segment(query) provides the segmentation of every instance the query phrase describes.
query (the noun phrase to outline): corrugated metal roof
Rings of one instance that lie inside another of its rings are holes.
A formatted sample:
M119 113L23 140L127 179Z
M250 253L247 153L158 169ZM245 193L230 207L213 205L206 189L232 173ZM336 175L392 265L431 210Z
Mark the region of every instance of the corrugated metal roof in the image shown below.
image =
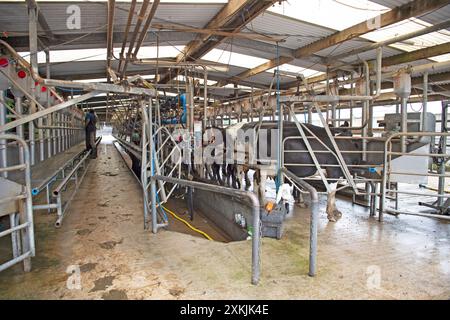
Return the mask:
M317 52L317 56L318 55L325 57L336 55L347 52L354 49L364 46L371 43L370 41L359 39L350 40ZM402 53L402 51L388 47L384 47L383 50L383 57L386 57ZM376 58L376 54L374 50L370 51L359 54L359 57L364 60L370 60ZM356 56L352 56L342 60L348 61L352 61L356 59Z
M55 34L97 32L106 32L107 2L38 2L38 3L50 27ZM246 25L243 32L254 32L268 34L276 34L289 35L285 42L280 43L279 52L281 56L292 56L293 50L299 48L336 32L334 30L302 21L279 14L267 11ZM176 23L199 28L205 26L222 8L224 4L202 3L161 3L156 13L155 21ZM22 2L7 3L3 2L0 6L0 31L17 32L27 35L28 29L28 21L26 5ZM277 57L277 51L274 43L235 38L233 42L232 51L269 60ZM104 72L104 62L87 61L71 64L54 65L52 72L56 75L70 72L70 67L75 74L94 71ZM326 57L349 51L367 44L372 41L357 38L323 50L317 53L317 57ZM81 10L82 30L68 30L66 26L67 15L66 10L71 3L79 6ZM117 1L117 9L115 13L115 31L123 32L127 21L129 4ZM312 56L302 59L296 59L288 64L321 71L326 71L326 66L316 57ZM438 23L450 18L450 5L420 18L430 23ZM267 85L271 83L272 73L265 72L247 79L256 83ZM228 73L210 73L215 76L225 78L239 74L248 69L231 66ZM408 2L411 0L371 0L391 8ZM427 46L432 44L431 35L427 35L413 40ZM375 59L375 50L359 54L360 59L368 60ZM382 56L387 57L403 52L393 48L385 48ZM441 42L446 40L446 36L441 34L432 34ZM221 43L216 47L222 51L227 48L228 43ZM188 36L184 42L177 38L177 44L187 43L193 36ZM282 77L281 83L293 81L291 77ZM343 60L349 62L354 61L357 57L350 57ZM105 46L106 42L100 41L98 46ZM138 67L130 65L131 71ZM423 60L413 64L428 62ZM141 4L137 4L138 11Z
M329 35L334 33L334 30L305 22L275 13L267 12L259 16L247 25L247 30L265 34L291 35L281 45L292 49L296 49L311 43Z
M105 73L105 60L93 60L91 61L76 61L68 63L52 63L50 68L52 77L56 79L63 77L69 79L71 75L75 80L80 76L92 74ZM128 67L128 71L148 71L154 69L148 66L142 65L136 65L130 64ZM45 74L45 64L39 64L39 67L43 74ZM118 65L118 61L112 61L112 67L117 69Z
M106 25L107 21L107 3L105 2L39 2L38 4L43 14L51 29L59 34L89 32ZM200 28L204 27L217 13L223 6L223 4L204 4L161 3L158 8L155 17L155 21L161 22L174 22ZM0 21L1 31L12 32L28 32L28 23L27 8L25 3L0 3L1 8L0 13ZM124 3L116 2L117 8L115 12L115 30L123 31L127 22L129 3ZM80 7L81 19L81 30L67 28L67 19L70 15L66 11L70 4L75 4ZM142 4L137 4L136 11L138 12ZM99 32L105 32L106 28L98 31ZM137 21L135 17L133 24Z

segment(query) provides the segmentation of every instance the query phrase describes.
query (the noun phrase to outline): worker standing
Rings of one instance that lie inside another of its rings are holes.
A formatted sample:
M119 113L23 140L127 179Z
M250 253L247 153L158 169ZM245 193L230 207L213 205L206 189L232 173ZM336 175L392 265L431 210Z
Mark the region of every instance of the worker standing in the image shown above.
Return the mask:
M97 156L96 143L95 144L96 136L96 131L97 117L93 109L90 109L88 113L86 114L85 118L85 122L86 144L86 149L87 151L92 150L91 153L91 158L96 158Z

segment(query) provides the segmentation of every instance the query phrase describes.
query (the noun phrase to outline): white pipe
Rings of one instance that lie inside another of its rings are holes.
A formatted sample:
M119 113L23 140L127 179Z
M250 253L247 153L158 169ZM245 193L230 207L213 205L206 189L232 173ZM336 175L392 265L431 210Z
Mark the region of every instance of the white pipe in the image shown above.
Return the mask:
M29 26L29 42L30 54L31 70L33 74L39 75L38 70L38 60L37 55L38 49L37 44L38 40L37 33L37 29L38 17L37 8L31 8L28 10ZM30 122L28 127L29 129L29 135L30 153L31 165L35 165L35 132L34 123ZM35 102L31 101L29 105L29 114L36 113L36 106ZM34 99L36 96L36 87L34 81L31 81L31 95Z
M280 97L280 102L322 102L337 103L343 101L365 101L372 100L372 96L362 96L340 95L342 96L334 95L321 95L317 96L284 96Z
M426 119L428 100L428 72L425 72L423 76L423 101L422 114L421 131L424 131L425 129L426 123Z
M401 131L404 135L407 131L407 98L401 98ZM406 153L407 149L406 144L406 137L407 136L403 135L400 137L401 141L401 151L402 153Z
M203 130L206 130L207 124L207 109L208 105L207 90L208 85L207 84L208 74L207 69L206 67L202 67L204 68L204 117L204 123Z
M18 113L16 114L22 115L22 97L18 96L16 97L15 98L15 111ZM16 130L16 132L19 137L19 138L24 139L23 126L24 125L19 125ZM20 145L19 154L20 163L22 163L24 162L24 158L23 149Z
M438 71L443 69L450 68L450 60L446 60L448 61L441 62L437 62L410 67L411 74L412 73L418 73L429 72Z
M382 56L383 52L382 51L382 47L378 47L376 52L377 56L376 61L376 92L374 96L373 97L374 101L381 93L381 89L382 73Z
M52 139L51 141L52 133L52 129L48 129L46 132L47 139L47 143L48 157L49 159L52 155ZM46 78L50 78L50 55L48 50L45 50L46 60ZM47 127L52 125L52 118L51 114L48 114L46 120ZM51 107L50 98L50 90L47 90L47 107Z

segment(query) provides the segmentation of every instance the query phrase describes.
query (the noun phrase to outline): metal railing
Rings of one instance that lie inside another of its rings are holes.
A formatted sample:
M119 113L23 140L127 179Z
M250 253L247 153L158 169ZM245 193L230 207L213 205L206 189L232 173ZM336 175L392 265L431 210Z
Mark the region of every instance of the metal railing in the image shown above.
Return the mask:
M305 193L305 191L310 194L310 209L311 213L310 220L310 241L309 264L309 275L314 277L316 273L317 247L319 211L319 194L316 189L306 182L299 178L294 174L284 167L281 170L283 175L289 180L293 183L294 187L300 192ZM301 187L299 189L298 185Z
M332 145L334 149L333 151L310 130L303 124L299 122L292 108L289 108L289 111L294 121L306 147L321 178L328 192L330 192L330 186L322 170L322 166L317 159L315 152L312 148L306 135L305 130L310 134L316 138L319 143L332 153L341 169L348 184L350 186L353 188L354 192L358 192L356 185L346 163L331 131L319 108L315 105L316 108L323 126Z
M33 212L32 203L31 184L30 155L27 143L18 136L9 134L1 134L0 140L13 140L20 144L23 155L23 161L17 165L0 168L0 173L15 171L23 171L25 179L25 185L18 185L21 189L17 194L7 195L0 199L0 206L6 206L12 203L12 208L10 205L8 212L0 212L0 216L9 215L10 219L10 225L8 229L0 232L0 238L11 234L12 250L13 259L5 262L0 265L0 272L18 263L23 261L24 265L24 270L27 272L31 270L31 257L35 256L34 226L33 221ZM5 179L0 184L14 183L9 180ZM22 202L24 205L15 206L16 201ZM16 212L18 207L20 211Z
M408 175L413 176L417 175L431 177L438 177L441 181L445 181L445 178L450 178L450 174L445 174L445 163L449 160L450 155L446 153L419 153L397 152L392 151L392 139L400 137L406 137L410 136L415 137L429 137L440 136L446 138L450 136L450 133L442 132L411 132L403 133L399 132L394 134L387 138L384 148L384 156L381 187L380 193L379 220L383 222L383 214L385 213L401 214L433 217L450 220L450 216L436 214L402 211L387 207L386 204L387 194L400 194L415 195L423 197L428 197L437 198L440 205L442 205L442 200L438 199L450 199L450 194L445 194L442 189L438 194L427 194L416 192L397 190L399 189L390 189L391 176L395 174L400 175ZM402 156L402 155L431 158L429 157L443 158L443 164L444 172L437 174L428 172L419 174L410 172L398 171L393 170L392 165L392 156Z
M41 189L46 188L47 203L32 206L34 210L47 210L56 209L57 219L55 223L55 227L60 227L65 216L67 210L81 183L88 170L89 160L92 150L88 151L90 152L82 151L70 160L51 177L50 177L41 185ZM67 189L70 182L74 182L73 190L66 201L63 203L63 194ZM62 181L52 190L52 199L50 199L50 186L57 181L58 175L61 175ZM96 138L96 146L101 142L101 137ZM67 168L71 170L67 174L66 172Z
M154 125L152 118L152 105L150 100L147 107L143 100L141 103L142 122L141 151L141 177L144 200L144 222L145 228L148 228L148 220L151 204L149 194L154 193L155 197L162 203L166 203L178 185L174 184L167 194L165 187L166 183L162 180L158 180L158 190L154 181L150 176L163 174L168 177L172 177L176 176L181 179L181 172L182 154L181 150L169 131L163 125L153 132ZM158 228L168 225L165 223L158 224L156 216L152 216L152 224L153 232L156 233ZM165 172L165 167L173 158L174 152L178 152L178 158L175 162L170 164L172 168L169 172ZM165 149L170 143L172 150L167 153ZM160 137L163 132L167 135L164 140ZM156 145L157 140L162 142Z
M252 223L253 227L252 240L252 274L251 283L255 285L259 284L260 274L260 262L261 234L260 230L261 226L260 213L260 203L258 198L255 193L252 192L235 189L209 184L170 177L156 175L151 177L151 180L155 182L159 180L174 184L217 193L244 198L246 198L250 203L252 210ZM152 197L151 206L152 217L156 217L156 210L157 206L156 199L156 193L152 192L151 197Z

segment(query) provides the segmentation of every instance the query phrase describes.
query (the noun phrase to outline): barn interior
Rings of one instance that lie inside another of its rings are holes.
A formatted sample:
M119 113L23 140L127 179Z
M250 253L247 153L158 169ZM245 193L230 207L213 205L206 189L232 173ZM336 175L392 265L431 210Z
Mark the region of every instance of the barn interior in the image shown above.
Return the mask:
M397 299L450 299L450 172L449 161L450 51L450 0L313 0L309 1L259 0L103 0L85 1L0 1L0 299ZM91 118L97 130L88 128Z

